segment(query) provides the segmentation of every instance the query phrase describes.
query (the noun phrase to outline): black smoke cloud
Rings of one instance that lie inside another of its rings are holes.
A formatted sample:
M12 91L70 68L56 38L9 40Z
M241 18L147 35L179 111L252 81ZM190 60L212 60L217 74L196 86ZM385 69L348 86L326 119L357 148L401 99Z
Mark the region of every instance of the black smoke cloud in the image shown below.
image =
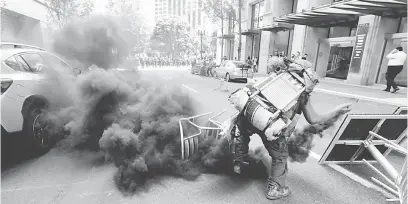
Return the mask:
M333 126L338 119L342 116L348 112L348 110L346 111L339 110L332 116L334 117L329 118L325 121L317 122L319 123L307 125L301 129L296 129L293 133L288 139L288 149L291 162L297 162L304 163L309 155L310 152L313 147L313 140L314 136L318 136L322 138L323 136L323 132Z
M48 118L53 127L49 134L61 140L57 144L58 149L65 151L91 152L97 155L104 154L105 161L114 163L118 169L113 177L118 188L125 193L133 193L148 186L154 179L169 175L192 180L196 178L204 171L212 168L228 157L224 142L210 138L201 141L198 155L188 161L181 160L181 153L179 119L183 117L189 117L196 114L193 102L188 95L179 87L163 86L145 81L136 73L136 78L131 79L114 70L110 69L122 63L121 59L129 49L121 35L118 25L107 17L96 16L85 20L71 23L59 31L55 37L53 47L55 51L66 58L82 63L84 69L93 64L95 68L67 81L62 76L60 81L65 86L58 86L61 90L53 92L57 97L68 98L62 106L49 111ZM118 49L118 55L112 55L112 49Z
M74 20L70 22L60 30L55 33L52 47L55 52L71 60L78 60L86 69L93 64L104 69L112 68L118 65L122 59L128 55L131 49L127 45L126 40L124 37L124 33L117 22L112 18L105 16L92 16L85 19L78 20Z

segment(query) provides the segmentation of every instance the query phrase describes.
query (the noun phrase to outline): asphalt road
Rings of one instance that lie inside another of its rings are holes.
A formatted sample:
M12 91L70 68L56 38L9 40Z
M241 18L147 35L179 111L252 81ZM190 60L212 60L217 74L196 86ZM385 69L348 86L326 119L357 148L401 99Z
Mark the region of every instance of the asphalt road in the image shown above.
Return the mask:
M331 140L336 128L325 131L325 137L315 139L315 146L313 150L316 154L303 164L293 163L289 164L288 184L293 192L289 197L275 201L267 200L264 196L266 178L233 178L223 175L214 175L208 174L200 176L196 181L189 181L168 177L161 179L144 192L131 196L126 196L117 190L113 181L113 175L116 169L112 164L105 164L94 159L95 156L83 153L65 154L53 149L42 157L30 159L19 159L16 164L9 165L2 170L1 181L1 197L2 203L70 203L144 203L148 204L197 203L294 203L299 204L320 203L369 204L386 203L384 195L375 190L367 187L330 167L318 164L317 156L322 155ZM185 69L141 70L142 77L167 86L181 86L196 102L198 110L203 113L211 111L215 113L224 109L228 109L226 113L218 119L223 122L233 111L227 100L228 92L218 91L213 91L221 82L215 79L192 75ZM348 99L317 93L313 93L312 98L313 102L320 111L326 111L344 102L357 102L353 99ZM358 102L353 104L353 113L392 113L396 107L371 103ZM15 151L8 155L24 151L21 148L2 142L2 149L6 145ZM226 83L230 90L234 90L245 85L244 83ZM260 145L259 140L255 135L251 141L251 145ZM130 79L135 78L133 73L125 73ZM302 117L299 126L305 125L305 121ZM365 176L364 169L361 177ZM2 158L6 157L2 151Z

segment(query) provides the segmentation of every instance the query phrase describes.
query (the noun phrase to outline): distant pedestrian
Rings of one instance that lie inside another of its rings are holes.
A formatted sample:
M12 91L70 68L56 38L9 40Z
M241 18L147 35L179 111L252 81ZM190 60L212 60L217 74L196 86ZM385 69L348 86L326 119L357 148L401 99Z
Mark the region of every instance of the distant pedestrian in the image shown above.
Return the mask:
M214 77L213 70L215 68L216 64L214 60L212 59L214 58L210 58L209 60L207 72L207 76L212 77Z
M258 57L255 57L254 61L253 65L254 63L253 68L254 73L257 73L258 72L258 68L259 62Z
M253 61L252 61L250 56L249 55L246 61L246 63L252 67L253 63Z
M391 88L395 89L391 92L393 93L397 92L399 89L396 84L394 80L397 75L402 71L403 67L404 64L407 57L407 54L403 52L403 48L400 46L390 52L386 57L389 60L386 75L387 85L386 89L383 90L389 92L390 92Z
M304 54L302 58L302 59L307 60L308 56L308 54Z

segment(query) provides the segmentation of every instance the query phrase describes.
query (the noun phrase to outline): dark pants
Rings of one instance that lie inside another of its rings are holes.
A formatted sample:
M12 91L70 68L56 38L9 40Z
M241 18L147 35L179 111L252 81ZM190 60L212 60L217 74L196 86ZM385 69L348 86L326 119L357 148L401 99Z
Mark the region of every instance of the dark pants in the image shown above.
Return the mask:
M392 86L395 90L396 89L398 88L394 80L397 75L402 71L403 67L402 65L398 66L388 66L386 74L387 86L387 88L389 91Z
M276 182L280 184L281 186L285 186L287 171L287 160L289 155L288 150L286 138L284 135L281 136L277 139L272 141L268 141L264 132L258 130L243 116L238 116L237 122L235 131L235 144L234 161L240 162L245 161L248 153L249 148L250 136L254 134L258 134L262 140L264 145L272 159L272 163L271 172L269 172L269 176Z
M207 76L213 77L213 67L209 67L207 71Z

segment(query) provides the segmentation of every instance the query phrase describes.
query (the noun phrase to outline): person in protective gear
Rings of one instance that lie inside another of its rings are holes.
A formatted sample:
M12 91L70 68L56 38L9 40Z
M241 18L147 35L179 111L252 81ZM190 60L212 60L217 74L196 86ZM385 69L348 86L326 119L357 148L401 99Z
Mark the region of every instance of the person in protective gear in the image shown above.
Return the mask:
M232 124L230 132L231 136L234 137L234 150L233 154L234 172L240 174L243 167L248 164L248 155L250 136L254 134L259 135L272 160L272 164L268 173L266 198L273 200L288 196L291 192L286 185L286 178L288 171L287 161L289 156L287 140L294 130L300 116L303 112L305 118L308 123L313 124L333 118L339 111L348 112L351 104L344 104L326 114L318 114L312 106L312 102L310 99L310 94L319 81L318 76L311 68L304 69L301 63L292 62L286 59L281 62L285 62L286 66L279 62L272 62L277 69L276 75L286 71L297 73L304 80L305 88L299 97L295 105L290 110L283 113L284 117L290 119L290 124L285 126L276 122L272 124L265 130L260 130L254 126L244 114L243 110L231 120ZM250 92L255 91L253 86L250 85L245 88ZM236 106L237 109L242 108ZM242 104L238 106L244 106Z

